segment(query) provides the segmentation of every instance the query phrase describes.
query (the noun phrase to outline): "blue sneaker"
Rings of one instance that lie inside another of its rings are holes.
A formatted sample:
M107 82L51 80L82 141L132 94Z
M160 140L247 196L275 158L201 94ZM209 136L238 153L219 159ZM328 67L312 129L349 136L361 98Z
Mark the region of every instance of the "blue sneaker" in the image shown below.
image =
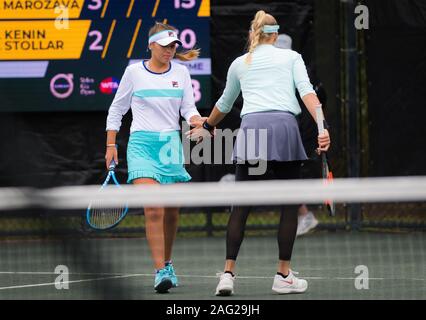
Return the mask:
M159 293L167 293L169 289L173 286L168 269L164 268L157 271L155 277L154 289Z
M178 287L178 280L174 270L173 265L172 263L167 263L165 269L167 269L170 278L172 282L173 287Z

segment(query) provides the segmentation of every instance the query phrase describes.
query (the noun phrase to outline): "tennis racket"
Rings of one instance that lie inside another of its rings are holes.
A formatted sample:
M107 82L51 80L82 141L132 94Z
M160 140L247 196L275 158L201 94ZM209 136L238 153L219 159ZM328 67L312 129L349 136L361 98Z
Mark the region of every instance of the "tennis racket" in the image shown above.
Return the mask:
M96 201L89 204L86 214L86 219L89 226L94 229L99 230L105 230L113 228L117 225L123 220L126 215L128 211L128 206L124 205L119 207L112 208L103 206L101 202ZM100 192L106 188L109 184L120 189L120 185L116 177L114 172L116 165L114 161L112 161L109 167L107 176L99 191Z
M326 152L321 152L321 163L322 177L324 181L325 184L332 184L333 182L333 174L329 166ZM321 106L317 106L319 107L316 107L316 115L317 121L318 131L320 135L324 133L324 119ZM334 217L336 213L335 210L335 206L334 202L330 200L327 200L324 202L327 207L330 216Z

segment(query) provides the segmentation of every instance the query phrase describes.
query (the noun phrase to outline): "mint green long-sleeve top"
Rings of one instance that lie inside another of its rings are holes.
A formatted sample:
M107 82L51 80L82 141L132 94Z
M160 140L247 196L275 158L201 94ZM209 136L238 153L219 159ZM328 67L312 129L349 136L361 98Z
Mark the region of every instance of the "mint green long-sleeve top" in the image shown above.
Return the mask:
M315 94L307 73L306 67L301 55L294 51L286 49L280 49L268 44L264 44L256 47L252 55L251 63L246 63L246 58L248 54L241 56L234 60L228 71L226 86L222 95L216 104L217 108L223 113L230 112L235 101L241 91L244 102L241 113L241 117L247 114L256 112L279 111L286 111L297 115L301 113L301 109L296 96L296 89L298 90L301 97L311 93Z

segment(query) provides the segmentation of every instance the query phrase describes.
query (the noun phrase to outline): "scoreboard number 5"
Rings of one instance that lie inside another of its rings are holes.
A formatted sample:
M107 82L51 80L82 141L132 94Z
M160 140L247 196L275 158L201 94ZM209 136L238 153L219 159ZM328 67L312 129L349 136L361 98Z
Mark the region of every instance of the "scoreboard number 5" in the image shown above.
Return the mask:
M174 3L174 5L175 9L179 9L181 8L186 9L190 9L194 7L196 3L196 1L194 0L175 0Z

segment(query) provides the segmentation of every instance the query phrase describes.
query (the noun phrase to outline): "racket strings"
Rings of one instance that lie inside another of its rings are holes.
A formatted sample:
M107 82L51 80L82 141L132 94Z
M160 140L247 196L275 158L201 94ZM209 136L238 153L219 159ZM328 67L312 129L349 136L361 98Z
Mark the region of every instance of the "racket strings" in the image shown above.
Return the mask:
M114 207L107 207L101 202L93 202L89 207L87 211L87 221L90 226L96 229L105 230L113 227L117 225L124 217L127 214L128 208L127 204ZM101 192L111 188L120 188L119 184L115 177L114 172L110 171L100 191Z
M88 217L90 223L93 227L101 229L105 229L113 226L119 222L125 214L126 210L125 206L113 208L108 208L102 207L100 204L96 205L96 204L91 206L90 213Z

